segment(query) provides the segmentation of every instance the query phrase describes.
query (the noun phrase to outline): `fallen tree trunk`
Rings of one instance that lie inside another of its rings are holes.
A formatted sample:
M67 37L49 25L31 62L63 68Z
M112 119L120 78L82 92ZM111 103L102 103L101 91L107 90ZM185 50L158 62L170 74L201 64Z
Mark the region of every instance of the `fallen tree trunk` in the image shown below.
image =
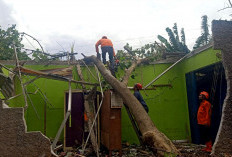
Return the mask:
M111 75L110 71L108 71L102 63L102 62L98 60L95 56L89 56L91 57L86 57L85 60L89 60L93 62L98 68L104 78L122 98L124 102L125 103L126 103L133 115L143 136L144 144L156 148L159 155L164 155L166 151L167 152L175 154L179 154L178 150L176 148L170 140L162 133L157 129L152 121L140 103L134 96L127 87L126 85L127 81L124 80L125 83L118 81L116 78Z

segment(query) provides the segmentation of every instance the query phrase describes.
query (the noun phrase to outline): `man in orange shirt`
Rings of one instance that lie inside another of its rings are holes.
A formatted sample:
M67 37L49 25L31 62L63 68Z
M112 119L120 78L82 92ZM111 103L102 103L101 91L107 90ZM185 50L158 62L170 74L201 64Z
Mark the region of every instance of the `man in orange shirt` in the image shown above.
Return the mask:
M212 111L211 110L211 103L206 99L209 99L209 94L207 92L203 91L202 91L199 96L199 100L201 101L198 111L197 116L198 126L199 124L200 130L201 138L204 139L206 146L203 150L204 151L211 152L212 147L212 143L210 134L211 116Z
M109 39L105 36L103 36L102 39L99 40L95 45L96 50L97 54L97 56L101 56L100 55L99 51L98 46L101 45L102 55L103 64L106 64L106 53L108 52L110 63L112 67L113 63L113 58L115 55L113 47L113 45L110 39ZM101 58L99 57L98 57L99 59Z

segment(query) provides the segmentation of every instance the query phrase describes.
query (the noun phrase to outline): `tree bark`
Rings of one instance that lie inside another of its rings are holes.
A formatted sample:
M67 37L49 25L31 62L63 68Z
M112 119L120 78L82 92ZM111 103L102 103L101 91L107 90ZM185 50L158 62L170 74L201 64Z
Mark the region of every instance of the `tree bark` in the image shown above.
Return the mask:
M128 81L129 76L124 77L123 83L119 81L111 75L110 71L107 70L104 66L101 61L99 61L95 56L92 56L84 58L93 62L98 68L100 72L105 79L123 99L124 103L126 103L134 117L142 134L143 138L145 144L149 146L154 147L157 149L157 153L162 156L167 152L175 154L179 154L178 150L176 148L170 140L162 133L157 129L152 121L140 103L134 96L127 87L126 85Z
M232 57L232 46L231 42L232 38L232 21L214 20L213 19L212 26L213 44L213 48L217 50L222 50L222 61L225 71L226 80L227 84L227 89L226 96L224 100L222 113L220 125L218 131L213 147L212 151L212 155L217 156L232 156L232 103L232 61L231 63Z

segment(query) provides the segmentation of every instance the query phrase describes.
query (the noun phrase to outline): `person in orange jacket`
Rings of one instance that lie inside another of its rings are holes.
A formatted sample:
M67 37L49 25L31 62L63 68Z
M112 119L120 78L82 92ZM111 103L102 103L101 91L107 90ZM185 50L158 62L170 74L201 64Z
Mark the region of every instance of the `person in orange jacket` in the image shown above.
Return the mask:
M207 146L203 149L202 150L207 152L211 152L212 148L212 142L210 134L211 116L212 111L211 108L211 103L206 99L209 99L209 95L206 91L202 91L199 96L199 100L201 101L200 105L198 109L197 116L197 121L200 128L200 131L202 139L204 139L204 141L206 145Z
M114 64L113 59L114 56L115 58L115 54L114 50L113 45L110 39L109 39L105 36L103 36L95 45L96 50L98 58L99 59L100 59L100 55L99 51L98 46L101 45L102 55L103 64L106 64L106 54L108 51L109 58L111 65Z

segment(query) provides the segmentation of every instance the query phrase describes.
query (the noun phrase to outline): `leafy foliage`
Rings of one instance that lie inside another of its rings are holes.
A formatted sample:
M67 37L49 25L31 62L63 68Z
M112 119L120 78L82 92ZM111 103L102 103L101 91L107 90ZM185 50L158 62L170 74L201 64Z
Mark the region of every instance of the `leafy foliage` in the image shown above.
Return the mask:
M146 44L140 48L134 49L127 43L124 47L125 50L118 50L116 56L118 57L116 58L120 60L120 67L122 70L130 67L132 63L137 57L141 59L146 58L148 59L148 63L150 61L158 60L162 58L163 54L169 52L169 53L176 52L182 52L189 53L190 51L187 46L186 43L184 29L182 28L179 36L177 24L175 22L174 25L172 29L171 30L168 26L166 29L167 33L169 37L169 42L167 39L160 35L158 35L158 38L160 42L155 41L151 43ZM134 80L135 76L133 73L131 76L132 80L133 78Z
M18 51L18 56L19 60L30 60L30 59L26 53L27 52L22 52L21 50L24 46L25 45L21 44L22 38L22 36L21 36L16 28L16 25L12 25L12 26L8 28L5 30L0 27L0 60L10 60L14 59L14 52L15 54L13 47L13 42L15 45L17 53Z
M168 32L169 39L169 43L167 39L160 35L158 35L158 38L160 41L165 47L164 51L167 52L182 52L189 53L190 51L187 46L185 40L185 33L183 27L181 30L181 40L180 40L178 32L178 28L176 23L174 23L174 25L172 29L171 30L168 26L166 29L167 34Z
M205 45L209 43L211 39L211 35L210 35L208 27L209 27L208 22L208 18L205 14L204 16L202 16L201 31L201 36L198 37L193 48L194 49L198 48Z

